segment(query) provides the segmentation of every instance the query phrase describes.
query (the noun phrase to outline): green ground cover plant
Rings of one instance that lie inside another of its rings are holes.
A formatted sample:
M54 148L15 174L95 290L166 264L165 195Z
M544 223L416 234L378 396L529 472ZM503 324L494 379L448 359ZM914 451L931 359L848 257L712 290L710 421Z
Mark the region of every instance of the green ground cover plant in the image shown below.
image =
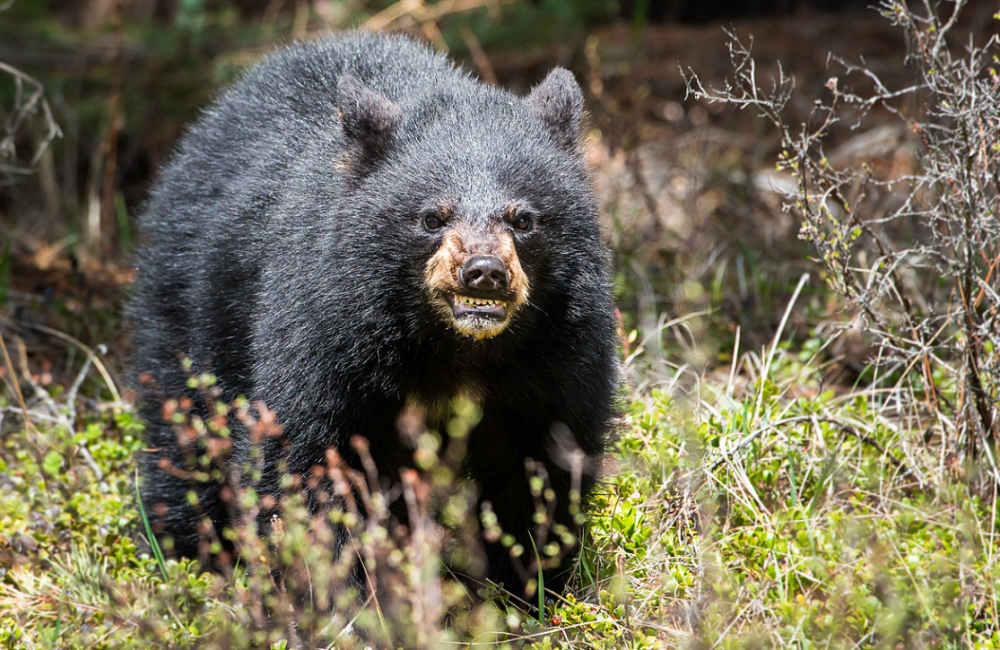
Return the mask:
M76 434L43 419L42 404L29 398L33 428L6 430L2 452L4 478L0 493L3 563L0 587L0 640L7 648L247 647L363 647L374 638L384 647L666 648L670 647L997 647L995 501L955 477L956 468L940 461L941 440L929 443L885 412L877 391L819 392L820 372L814 352L789 350L779 341L772 354L743 353L735 374L756 378L744 387L704 384L696 403L657 391L632 399L607 480L596 501L572 596L547 595L542 613L525 614L495 590L476 600L439 568L440 532L426 519L425 538L394 541L392 532L373 525L363 543L396 572L387 584L417 598L345 621L317 604L286 601L267 570L281 562L286 572L335 566L311 531L291 517L275 549L260 543L230 575L206 573L192 561L158 561L147 545L135 499L132 455L139 446L138 424L127 411L89 414ZM345 629L350 624L369 635L364 642ZM58 395L48 400L59 411L68 408ZM274 602L294 609L293 621ZM441 606L417 612L413 603ZM276 599L267 612L261 606L269 596Z

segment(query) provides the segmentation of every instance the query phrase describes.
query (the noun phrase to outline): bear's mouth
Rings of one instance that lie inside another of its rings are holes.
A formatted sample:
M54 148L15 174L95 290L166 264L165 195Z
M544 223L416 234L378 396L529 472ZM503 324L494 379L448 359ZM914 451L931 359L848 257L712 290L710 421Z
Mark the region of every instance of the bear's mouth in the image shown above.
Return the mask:
M503 320L507 318L507 303L503 300L480 298L457 294L447 294L447 299L456 319L466 316L472 316Z
M492 338L504 331L509 322L511 314L511 304L507 301L494 298L482 298L460 294L450 293L443 293L444 301L450 309L450 320L453 327L460 333L478 340Z

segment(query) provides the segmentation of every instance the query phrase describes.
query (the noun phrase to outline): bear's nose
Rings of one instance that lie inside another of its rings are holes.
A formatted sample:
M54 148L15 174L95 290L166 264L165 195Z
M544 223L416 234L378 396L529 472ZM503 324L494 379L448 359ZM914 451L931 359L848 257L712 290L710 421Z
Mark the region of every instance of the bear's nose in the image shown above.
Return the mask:
M485 291L504 291L507 287L507 272L502 260L495 256L487 255L476 255L469 258L462 268L461 279L465 287Z

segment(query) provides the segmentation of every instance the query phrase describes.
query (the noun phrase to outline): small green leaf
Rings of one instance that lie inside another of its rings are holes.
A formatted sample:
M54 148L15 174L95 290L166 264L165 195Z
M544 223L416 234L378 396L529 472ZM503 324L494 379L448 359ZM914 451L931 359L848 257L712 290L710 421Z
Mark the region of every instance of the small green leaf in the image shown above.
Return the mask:
M59 473L62 468L63 456L59 452L51 451L44 456L42 467L47 473L54 477L58 476Z

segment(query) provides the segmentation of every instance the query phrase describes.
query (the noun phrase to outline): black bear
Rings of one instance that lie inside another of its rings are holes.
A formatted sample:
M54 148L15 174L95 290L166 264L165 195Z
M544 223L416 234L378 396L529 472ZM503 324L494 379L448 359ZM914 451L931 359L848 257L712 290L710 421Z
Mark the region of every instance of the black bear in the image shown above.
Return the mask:
M544 466L556 498L555 521L570 525L571 474L559 455L567 440L592 459L603 454L615 419L618 378L616 321L595 196L579 140L583 94L570 73L557 67L525 98L479 82L424 45L402 36L358 32L290 47L267 58L217 99L184 137L152 192L139 224L148 241L137 255L138 274L129 310L134 340L133 369L141 390L149 447L142 460L142 499L158 533L180 554L197 554L206 514L220 530L235 516L221 497L222 479L193 481L179 436L163 409L164 398L198 398L187 382L191 372L212 371L226 400L241 396L267 404L282 426L284 441L265 450L263 472L249 480L259 493L279 495L283 475L306 475L332 446L353 463L350 438L366 437L379 472L396 478L413 457L397 431L397 419L408 404L424 405L430 421L458 394L472 396L482 417L469 435L464 469L504 529L530 550L534 504L525 467L533 461ZM487 576L516 593L526 587L504 547L487 544ZM228 467L244 467L252 445L236 422ZM545 576L547 588L561 589L570 561ZM595 483L592 474L582 478L583 498Z

